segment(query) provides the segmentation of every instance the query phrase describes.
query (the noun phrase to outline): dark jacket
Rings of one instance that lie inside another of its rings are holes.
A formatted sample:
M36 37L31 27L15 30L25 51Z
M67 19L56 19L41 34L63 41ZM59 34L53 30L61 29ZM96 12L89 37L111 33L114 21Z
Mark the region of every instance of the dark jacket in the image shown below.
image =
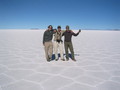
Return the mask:
M43 44L46 42L48 42L52 40L54 32L54 30L47 30L44 32L43 39Z
M67 42L71 42L72 35L75 36L76 36L80 33L76 33L72 32L72 30L67 31L67 29L63 34L64 37L65 35L64 41Z

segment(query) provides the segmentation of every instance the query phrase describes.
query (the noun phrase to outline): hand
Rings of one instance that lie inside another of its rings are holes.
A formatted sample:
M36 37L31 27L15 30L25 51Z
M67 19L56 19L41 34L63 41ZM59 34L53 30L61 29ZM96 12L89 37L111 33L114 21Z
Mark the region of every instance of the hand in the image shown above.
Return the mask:
M81 29L79 29L79 34L81 31Z

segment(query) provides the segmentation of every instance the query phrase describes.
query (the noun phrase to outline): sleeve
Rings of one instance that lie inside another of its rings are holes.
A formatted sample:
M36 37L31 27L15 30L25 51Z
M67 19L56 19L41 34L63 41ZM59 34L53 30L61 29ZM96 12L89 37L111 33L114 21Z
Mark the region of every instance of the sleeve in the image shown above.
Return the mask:
M79 31L78 33L73 33L75 32L71 31L72 35L75 36L79 35Z
M43 38L43 45L45 42L45 33L44 31Z
M51 30L54 35L55 33L57 32L53 29Z
M65 30L62 30L62 35L60 36L64 36Z
M62 36L66 35L65 34L65 32L63 32Z

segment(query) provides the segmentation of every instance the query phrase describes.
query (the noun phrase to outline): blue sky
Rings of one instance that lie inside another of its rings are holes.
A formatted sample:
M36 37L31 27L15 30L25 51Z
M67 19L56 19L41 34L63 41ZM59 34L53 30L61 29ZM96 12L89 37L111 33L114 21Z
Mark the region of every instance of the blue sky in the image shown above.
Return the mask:
M71 29L80 29L78 28L85 29L120 29L120 0L0 0L0 29L23 29L38 28L43 29L47 28L48 25L53 25L54 29L55 28L59 25L61 25L63 28L64 29L66 25L70 25Z

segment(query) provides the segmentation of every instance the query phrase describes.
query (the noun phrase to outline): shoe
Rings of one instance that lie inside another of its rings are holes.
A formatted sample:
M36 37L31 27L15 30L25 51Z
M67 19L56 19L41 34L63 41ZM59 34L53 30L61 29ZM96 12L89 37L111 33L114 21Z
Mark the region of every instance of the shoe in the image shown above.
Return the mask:
M71 60L75 61L77 60L73 59Z
M55 61L58 61L58 59L55 59Z
M47 62L50 62L50 60L47 60Z
M69 61L69 59L66 59L66 61Z
M65 59L60 59L63 61L65 61Z
M50 58L48 58L47 61L49 62L53 59Z

